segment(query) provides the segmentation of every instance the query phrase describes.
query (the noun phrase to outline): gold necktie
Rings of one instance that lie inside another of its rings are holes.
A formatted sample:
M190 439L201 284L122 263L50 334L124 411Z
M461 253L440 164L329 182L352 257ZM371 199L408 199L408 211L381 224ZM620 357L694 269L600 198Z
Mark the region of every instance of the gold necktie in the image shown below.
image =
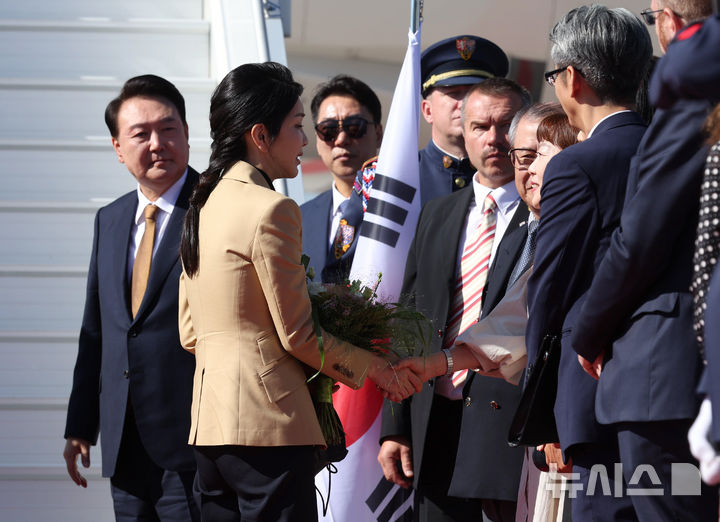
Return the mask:
M131 306L133 319L135 317L142 301L144 296L150 271L156 226L156 215L158 207L149 203L145 208L144 212L145 222L145 229L139 246L137 250L132 272L131 291Z

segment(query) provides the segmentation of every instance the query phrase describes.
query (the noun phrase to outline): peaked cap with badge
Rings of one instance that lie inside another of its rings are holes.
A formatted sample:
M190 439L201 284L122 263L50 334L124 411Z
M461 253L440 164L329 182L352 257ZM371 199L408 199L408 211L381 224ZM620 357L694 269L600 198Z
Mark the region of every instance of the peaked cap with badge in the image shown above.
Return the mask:
M460 35L439 41L426 49L421 56L422 93L425 97L431 88L438 86L471 85L493 77L505 77L509 69L508 58L501 48L487 39L471 35Z
M436 86L472 85L493 77L505 77L509 69L508 58L501 48L487 39L472 35L458 35L438 42L428 47L421 55L421 85L423 97L427 97ZM452 192L469 186L476 169L472 166L467 158L456 158L442 151L431 139L427 146L420 153L420 186L421 204Z

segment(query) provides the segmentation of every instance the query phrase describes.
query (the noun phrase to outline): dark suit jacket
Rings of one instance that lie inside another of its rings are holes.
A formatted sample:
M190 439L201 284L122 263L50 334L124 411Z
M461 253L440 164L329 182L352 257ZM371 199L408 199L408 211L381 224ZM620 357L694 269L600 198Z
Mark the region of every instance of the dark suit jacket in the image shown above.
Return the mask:
M329 238L332 207L332 190L327 190L311 200L301 205L303 234L302 239L303 253L310 257L310 265L315 271L315 281L330 283L340 283L348 278L352 264L362 221L362 217L355 230L355 237L349 249L337 260L329 252ZM353 191L350 198L349 207L351 212L362 216L362 202L360 195Z
M511 418L519 401L520 389L500 379L473 375L464 388L464 395L470 398L470 407L464 407L456 462L449 494L457 497L516 500L523 453L521 448L510 448L506 441ZM413 296L418 310L431 320L437 335L433 337L430 352L441 350L448 313L456 278L456 255L468 208L474 195L472 187L429 202L421 212L416 235L409 251L402 294ZM399 405L384 403L381 437L403 435L412 441L413 462L415 474L415 486L424 481L421 467L425 441L434 393L434 380L424 384L422 391ZM499 245L489 274L483 310L484 316L494 307L503 295L508 278L526 238L527 207L520 203ZM429 451L448 451L449 449L430 448ZM500 408L493 408L490 404L494 401Z
M704 332L707 360L707 365L700 386L701 394L709 396L711 402L713 419L720 419L720 321L714 320L707 321ZM706 299L706 317L716 318L720 316L720 265L717 265L713 274ZM720 443L720 422L713 421L709 438L716 444Z
M650 85L649 93L653 104L661 108L669 108L679 99L709 100L715 104L720 102L720 90L717 85L720 78L720 12L703 21L690 24L678 32L668 48L665 57L658 63Z
M127 261L134 214L138 204L136 192L130 192L98 211L95 221L93 246L89 270L86 300L64 437L79 437L96 444L99 430L102 440L102 476L113 476L121 441L128 400L132 402L137 428L147 453L158 466L172 470L190 470L194 468L194 458L187 441L189 430L194 358L180 346L178 327L178 289L181 264L178 254L182 227L190 195L199 176L191 168L152 262L146 293L134 320L131 316Z
M694 417L699 406L694 391L700 373L701 363L692 325L692 297L689 290L699 207L700 186L707 152L702 127L710 106L706 101L684 101L667 110L658 109L638 151L637 165L628 181L628 195L622 215L621 226L612 236L612 242L598 271L580 313L572 339L572 347L587 359L594 359L604 348L611 359L605 363L599 383L596 407L598 420L604 423L627 421L654 421Z
M645 125L636 113L626 112L614 115L600 123L590 138L562 151L550 160L545 171L541 195L541 215L534 261L534 271L528 282L529 317L526 335L528 361L534 362L543 338L547 334L563 335L555 413L559 436L564 450L576 443L602 442L608 435L595 419L594 408L596 381L584 372L569 344L569 335L584 294L589 287L610 241L610 235L619 223L630 164L645 130Z
M670 108L681 99L680 104L674 111L688 111L684 100L707 100L714 104L720 102L720 91L717 86L720 79L720 13L704 21L698 30L698 24L692 24L680 31L670 46L666 55L658 64L658 68L651 85L651 93L654 102L664 108ZM710 395L713 419L720 419L720 324L715 319L720 312L720 273L717 267L712 277L710 286L706 295L705 328L705 352L707 363L699 389L703 396ZM720 443L720 422L713 422L710 438L715 444Z

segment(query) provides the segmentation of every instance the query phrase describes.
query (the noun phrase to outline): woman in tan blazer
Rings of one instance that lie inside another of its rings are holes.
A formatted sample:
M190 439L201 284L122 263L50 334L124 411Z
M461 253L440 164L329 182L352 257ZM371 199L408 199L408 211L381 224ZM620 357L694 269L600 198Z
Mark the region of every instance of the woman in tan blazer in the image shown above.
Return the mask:
M196 356L190 444L195 446L204 520L313 520L317 518L313 478L314 448L325 444L306 383L312 367L353 388L361 387L367 376L393 400L401 400L420 388L420 382L410 370L395 371L387 361L324 333L324 363L320 356L301 257L301 214L296 202L274 191L272 180L295 177L307 139L303 131L304 108L299 99L302 89L285 66L270 63L242 65L229 73L216 89L211 100L210 121L213 140L209 169L203 173L192 197L186 219L181 248L184 270L180 282L179 322L181 343Z

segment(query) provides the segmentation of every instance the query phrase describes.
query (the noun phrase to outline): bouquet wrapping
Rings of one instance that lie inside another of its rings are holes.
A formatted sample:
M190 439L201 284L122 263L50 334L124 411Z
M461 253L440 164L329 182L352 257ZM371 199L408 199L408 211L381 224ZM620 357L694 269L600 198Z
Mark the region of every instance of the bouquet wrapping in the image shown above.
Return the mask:
M324 362L324 345L321 332L324 330L337 338L392 361L422 353L429 344L432 325L423 315L410 307L399 303L384 303L379 300L377 292L383 274L379 274L374 286L369 287L356 280L340 284L326 284L315 282L313 270L308 268L309 258L303 254L302 262L306 268L314 324L321 356L321 366ZM334 381L320 370L308 380L319 422L328 447L324 453L325 461L318 464L321 469L327 463L342 460L346 454L344 430L332 403Z

